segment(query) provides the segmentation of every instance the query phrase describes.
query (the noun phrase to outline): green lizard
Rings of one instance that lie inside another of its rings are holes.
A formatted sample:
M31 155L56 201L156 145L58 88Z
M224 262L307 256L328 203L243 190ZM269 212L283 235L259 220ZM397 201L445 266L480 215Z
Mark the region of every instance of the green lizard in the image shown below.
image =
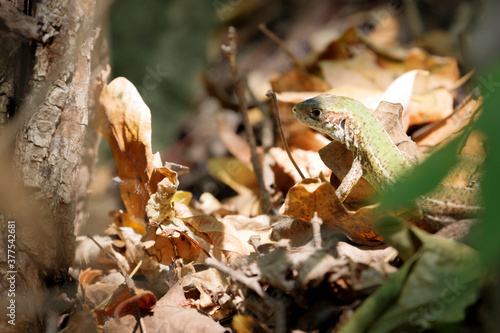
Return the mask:
M384 129L369 109L359 101L346 97L323 94L297 104L293 109L294 116L300 121L342 143L354 153L354 160L351 169L341 183L336 192L340 200L344 201L353 187L363 175L377 191L385 190L387 186L393 183L397 177L412 167L413 163L400 152Z
M317 130L346 145L347 149L353 151L354 160L350 170L341 182L336 191L337 196L342 203L347 197L354 186L362 176L378 191L384 191L414 165L414 161L399 150L380 123L366 106L360 102L351 98L327 94L323 94L296 104L292 111L295 117L303 123ZM471 216L479 210L480 206L475 193L470 193L466 190L456 194L444 190L442 185L434 194L433 198L420 198L417 203L426 211L427 207L440 213L447 210L439 206L441 202L451 209L457 209L465 212L462 216Z

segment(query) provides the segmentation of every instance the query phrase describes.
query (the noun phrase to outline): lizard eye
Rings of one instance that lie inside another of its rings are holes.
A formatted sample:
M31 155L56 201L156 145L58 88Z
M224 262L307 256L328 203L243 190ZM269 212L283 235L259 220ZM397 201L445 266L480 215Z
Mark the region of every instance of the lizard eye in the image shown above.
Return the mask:
M316 118L316 119L320 117L321 113L321 110L317 109L312 109L310 112L310 114L312 118Z
M345 130L345 125L346 119L342 119L340 123L340 128L341 126L342 130Z

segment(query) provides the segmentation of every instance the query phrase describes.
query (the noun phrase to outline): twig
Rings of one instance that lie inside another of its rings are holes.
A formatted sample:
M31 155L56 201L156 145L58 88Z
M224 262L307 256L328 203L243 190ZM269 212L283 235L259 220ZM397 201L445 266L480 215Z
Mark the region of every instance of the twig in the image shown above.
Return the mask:
M314 212L314 216L310 221L312 225L313 231L313 239L314 245L316 249L321 250L322 248L321 226L323 223L322 219L319 217L317 211Z
M260 235L253 235L249 237L248 243L254 248L255 252L259 255L261 255L261 254L258 248L261 244L261 239Z
M256 293L262 298L267 300L269 297L264 291L256 278L251 278L247 276L242 272L231 268L221 263L216 259L212 258L208 258L205 260L205 264L218 270L223 273L227 275L233 280L240 283Z
M251 102L261 110L263 115L263 124L261 130L261 147L263 148L262 161L262 172L264 184L265 187L271 197L276 194L276 188L274 185L276 181L275 174L272 169L271 166L274 162L269 153L270 149L274 146L275 139L274 134L274 124L270 114L271 112L268 104L257 99L250 86L246 77L244 81Z
M297 59L293 53L288 47L278 36L268 29L264 23L260 23L257 28L284 50L285 52L295 65L296 66L302 70L307 71L304 65Z
M262 170L259 157L256 150L256 144L253 132L248 116L247 108L248 107L245 95L246 90L245 85L239 76L236 59L237 49L237 35L235 27L229 27L228 36L228 45L221 45L222 50L226 56L228 58L231 70L236 94L238 98L247 137L251 150L251 160L258 183L260 191L260 199L263 212L268 213L271 207L269 194L265 186L262 174Z
M87 237L93 241L101 250L104 254L116 264L120 272L125 279L125 283L130 292L131 297L135 296L135 292L133 291L134 283L126 272L124 268L115 256L105 249L91 236L87 234ZM142 318L140 314L140 310L136 301L134 300L134 304L136 311L136 316L135 316L141 330L141 332L146 333L145 325Z
M281 139L283 143L283 145L292 163L296 169L302 179L305 179L305 177L298 166L293 157L288 146L283 130L282 125L279 114L278 105L276 95L273 91L269 90L266 94L266 96L271 97L273 101L274 113L274 114L276 118L277 125Z

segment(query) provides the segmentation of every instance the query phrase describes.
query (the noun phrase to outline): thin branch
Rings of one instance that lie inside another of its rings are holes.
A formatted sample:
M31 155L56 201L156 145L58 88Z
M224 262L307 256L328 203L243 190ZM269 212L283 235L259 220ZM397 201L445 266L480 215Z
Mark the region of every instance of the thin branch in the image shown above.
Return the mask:
M229 27L228 36L228 45L222 45L221 48L229 62L233 78L233 83L235 87L235 91L239 101L240 107L240 111L242 115L248 142L251 149L251 160L258 183L260 191L260 199L263 212L266 213L271 209L270 197L265 185L262 174L262 170L259 156L256 150L256 143L252 128L248 116L248 105L245 97L246 93L245 84L239 76L236 59L237 49L237 35L235 27Z
M322 248L321 226L323 224L323 220L319 217L317 211L315 211L313 217L310 222L311 222L313 229L313 242L316 249L321 250Z
M262 299L268 300L269 298L262 288L262 287L259 283L257 278L252 278L247 276L242 272L231 268L221 263L216 259L212 258L208 258L205 260L205 264L216 269L225 274L229 276L233 281L238 282L258 294Z
M294 166L302 179L306 178L295 161L291 153L284 134L281 121L280 119L277 100L276 95L273 91L269 90L266 94L266 96L271 97L273 101L274 111L274 116L276 117L276 121L280 136L288 156Z
M268 29L264 23L260 23L257 28L262 32L269 38L273 41L280 47L281 47L296 66L301 69L305 71L307 71L305 67L296 57L293 53L288 47L278 36Z

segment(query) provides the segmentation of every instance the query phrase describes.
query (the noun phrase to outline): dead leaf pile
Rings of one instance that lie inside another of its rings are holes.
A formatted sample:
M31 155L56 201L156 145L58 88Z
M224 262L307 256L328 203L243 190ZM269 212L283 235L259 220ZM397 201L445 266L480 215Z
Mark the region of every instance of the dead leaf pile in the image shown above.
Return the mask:
M265 80L278 94L279 110L291 152L306 179L302 179L288 158L286 151L269 132L270 119L263 99L252 103L248 120L261 134L258 150L265 188L261 188L251 162L250 146L237 131L238 124L228 120L228 109L234 101L206 77L205 81L216 111L212 121L218 125L218 147L233 156L212 154L204 166L211 176L232 190L232 197L216 198L217 193L182 191L179 176L189 169L173 162L163 162L159 153L153 154L151 148L151 114L133 84L123 77L106 84L107 74L103 73L96 83L96 127L109 144L117 168L120 193L124 209L110 212L110 225L103 236L79 237L73 273L80 283L70 319L91 322L105 332L130 331L138 325L147 331L225 332L227 326L238 332L336 331L345 332L382 332L406 329L428 329L461 321L465 318L466 308L476 301L480 269L476 252L463 244L450 241L422 230L435 231L440 228L422 223L424 215L437 215L460 220L464 216L452 216L447 207L430 204L418 214L407 208L389 213L410 220L411 225L378 209L375 189L364 179L357 184L344 203L337 199L335 189L350 169L354 155L344 145L334 142L295 120L290 110L295 103L324 92L356 98L369 107L404 156L416 164L426 159L425 155L461 133L477 114L481 101L468 100L455 109L454 102L460 95L457 89L467 79L461 79L456 59L431 55L423 49L398 47L394 33L383 37L375 30L369 37L355 28L349 28L311 55L296 68ZM480 133L472 133L462 151L464 156L440 186L450 188L469 188L475 206L484 153ZM262 190L268 191L270 212L263 211ZM442 305L437 315L434 305ZM409 129L417 129L410 138Z

